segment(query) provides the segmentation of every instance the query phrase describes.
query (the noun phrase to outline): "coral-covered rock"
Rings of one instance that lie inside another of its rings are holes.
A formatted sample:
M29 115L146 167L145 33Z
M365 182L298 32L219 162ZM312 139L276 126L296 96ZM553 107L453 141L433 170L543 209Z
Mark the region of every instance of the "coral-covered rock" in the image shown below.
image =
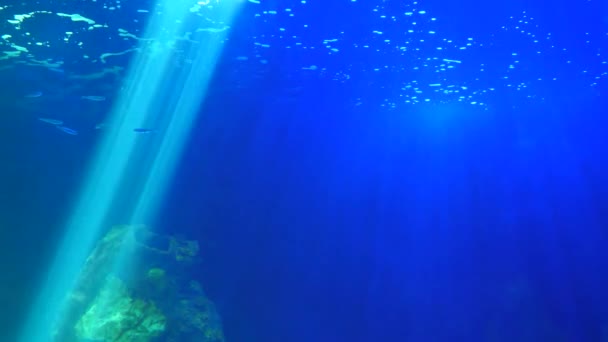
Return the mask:
M68 297L64 317L57 327L54 341L61 342L95 341L100 342L150 342L154 341L205 342L224 342L224 337L220 317L214 305L205 295L201 284L191 279L189 270L198 260L199 242L154 233L143 226L125 226L114 226L96 245L86 262L73 292Z
M109 276L106 283L89 308L76 324L75 331L78 338L99 341L134 342L147 342L161 335L166 329L166 319L163 313L158 309L154 303L146 300L133 298L122 281L113 276Z

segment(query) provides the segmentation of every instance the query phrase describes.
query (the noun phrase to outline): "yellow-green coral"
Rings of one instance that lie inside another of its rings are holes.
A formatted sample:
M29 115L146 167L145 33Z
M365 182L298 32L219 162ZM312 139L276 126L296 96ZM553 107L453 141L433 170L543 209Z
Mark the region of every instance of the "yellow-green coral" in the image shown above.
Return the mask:
M204 334L207 340L212 341L224 341L224 336L222 330L216 327L211 327L213 328L209 328L205 329Z
M168 287L169 283L165 270L161 268L150 268L147 273L147 279L149 283L151 289L156 295L160 295L166 291Z
M153 280L151 281L162 279L166 276L166 272L164 269L154 267L156 268L153 268L149 269L147 275L149 280Z

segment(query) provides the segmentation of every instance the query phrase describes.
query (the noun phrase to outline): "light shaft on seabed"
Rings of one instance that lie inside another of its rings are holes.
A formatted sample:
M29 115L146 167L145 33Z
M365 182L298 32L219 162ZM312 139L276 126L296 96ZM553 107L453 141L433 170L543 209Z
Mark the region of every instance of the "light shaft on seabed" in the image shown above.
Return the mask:
M138 49L125 80L124 89L116 100L109 120L110 124L92 159L81 192L67 221L63 236L23 325L19 342L44 342L52 340L53 329L62 321L62 311L67 297L74 288L83 265L96 240L108 226L108 214L116 209L117 199L128 197L134 199L131 222L148 222L154 219L154 214L162 199L190 132L197 113L204 98L228 32L227 28L243 2L238 0L211 2L210 13L223 19L224 24L229 24L223 29L199 29L207 22L192 10L193 6L208 6L210 2L197 2L182 0L159 0L156 5ZM194 31L202 32L200 39L181 49L183 54L180 58L188 62L177 65L175 47L177 39ZM152 143L142 144L133 128L153 126L158 128ZM126 254L113 265L117 269L125 269L131 263ZM131 181L140 185L134 197L132 187L123 187Z

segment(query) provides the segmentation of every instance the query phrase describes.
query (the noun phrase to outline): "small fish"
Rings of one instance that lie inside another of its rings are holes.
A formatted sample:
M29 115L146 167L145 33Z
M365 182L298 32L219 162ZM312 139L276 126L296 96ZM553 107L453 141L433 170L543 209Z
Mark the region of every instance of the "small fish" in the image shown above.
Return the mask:
M107 126L107 124L103 122L96 124L95 127L96 130L103 129Z
M65 126L59 125L58 126L54 126L58 129L68 134L73 135L78 135L78 131L75 130Z
M24 97L27 98L37 98L42 96L44 94L40 91L36 91L25 95Z
M81 96L81 99L92 101L96 101L99 102L107 100L105 96L96 96L92 95L86 96L82 95L84 96Z
M61 120L49 118L45 118L39 117L38 120L52 125L63 125L64 122Z
M141 128L134 128L133 131L140 134L146 134L155 133L156 131L155 129Z

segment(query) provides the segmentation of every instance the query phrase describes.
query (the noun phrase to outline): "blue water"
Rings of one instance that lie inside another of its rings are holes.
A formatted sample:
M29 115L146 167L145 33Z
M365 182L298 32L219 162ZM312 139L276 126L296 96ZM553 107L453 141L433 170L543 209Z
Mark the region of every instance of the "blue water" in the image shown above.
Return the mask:
M246 3L230 29L223 54L185 152L156 221L149 224L159 231L200 240L203 263L189 276L199 279L210 299L218 306L227 341L514 342L543 341L608 342L608 133L608 4L604 1L411 1L262 1ZM83 174L104 129L95 129L107 118L134 53L101 58L102 54L129 50L140 41L119 35L118 27L140 37L148 14L137 9L152 9L152 2L42 2L43 4L9 4L0 13L4 32L13 36L0 41L0 54L24 45L30 52L0 60L0 76L4 81L0 98L0 304L0 340L11 341L41 283L40 278L62 234L62 225L82 186ZM22 21L20 30L6 19L43 8L54 13L78 13L109 28L87 29L88 24L44 13ZM39 118L60 120L77 135L59 129ZM103 77L84 78L104 71ZM162 130L144 137L154 139Z

